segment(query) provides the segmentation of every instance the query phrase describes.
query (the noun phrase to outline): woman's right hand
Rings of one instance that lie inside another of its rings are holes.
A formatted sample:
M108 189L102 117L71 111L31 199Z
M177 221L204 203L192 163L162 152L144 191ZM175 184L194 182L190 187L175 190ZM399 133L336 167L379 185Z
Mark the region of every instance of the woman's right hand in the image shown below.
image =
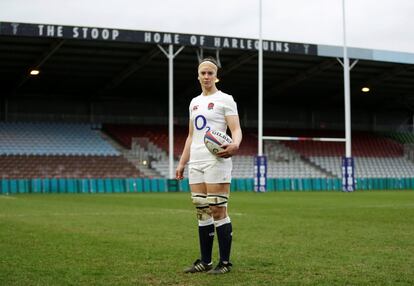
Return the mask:
M176 169L176 179L178 180L182 180L184 177L184 172L185 166L181 164L178 164L177 168Z

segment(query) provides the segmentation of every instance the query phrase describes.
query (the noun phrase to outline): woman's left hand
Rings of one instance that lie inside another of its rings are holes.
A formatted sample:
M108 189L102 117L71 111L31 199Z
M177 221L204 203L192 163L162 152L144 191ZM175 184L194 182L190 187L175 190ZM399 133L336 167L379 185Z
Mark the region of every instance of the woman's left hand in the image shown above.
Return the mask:
M235 154L236 154L239 148L239 146L235 143L231 143L226 145L220 146L225 149L224 150L217 153L216 155L219 157L223 158L227 158L231 157Z

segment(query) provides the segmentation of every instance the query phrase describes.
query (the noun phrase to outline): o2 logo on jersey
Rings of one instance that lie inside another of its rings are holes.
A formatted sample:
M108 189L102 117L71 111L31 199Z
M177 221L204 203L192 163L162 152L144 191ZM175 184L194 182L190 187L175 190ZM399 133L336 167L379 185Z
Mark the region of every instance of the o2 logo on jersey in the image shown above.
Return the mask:
M202 115L199 115L195 117L194 123L195 127L197 130L201 130L205 128L206 128L207 123L207 119ZM210 130L210 127L207 126L207 128L206 132Z

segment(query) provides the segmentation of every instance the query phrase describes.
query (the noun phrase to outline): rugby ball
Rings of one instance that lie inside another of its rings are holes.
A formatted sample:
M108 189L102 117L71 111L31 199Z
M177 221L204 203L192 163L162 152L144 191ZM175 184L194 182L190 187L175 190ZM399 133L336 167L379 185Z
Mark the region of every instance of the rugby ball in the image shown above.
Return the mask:
M220 146L226 145L232 143L232 138L225 133L217 130L210 130L205 133L204 140L205 145L208 150L214 155L223 150L225 149Z

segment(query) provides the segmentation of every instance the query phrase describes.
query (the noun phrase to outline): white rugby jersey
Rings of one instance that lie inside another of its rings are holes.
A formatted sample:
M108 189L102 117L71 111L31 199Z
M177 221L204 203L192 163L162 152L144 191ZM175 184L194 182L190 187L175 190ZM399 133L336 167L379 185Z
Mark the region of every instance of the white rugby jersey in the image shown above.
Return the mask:
M204 135L209 130L217 130L222 132L226 132L227 126L225 119L225 116L232 115L238 115L237 106L232 96L217 90L216 93L206 96L202 94L192 99L189 109L190 115L190 119L193 125L193 132L192 143L190 151L190 159L189 163L217 160L217 157L209 152L204 143Z

